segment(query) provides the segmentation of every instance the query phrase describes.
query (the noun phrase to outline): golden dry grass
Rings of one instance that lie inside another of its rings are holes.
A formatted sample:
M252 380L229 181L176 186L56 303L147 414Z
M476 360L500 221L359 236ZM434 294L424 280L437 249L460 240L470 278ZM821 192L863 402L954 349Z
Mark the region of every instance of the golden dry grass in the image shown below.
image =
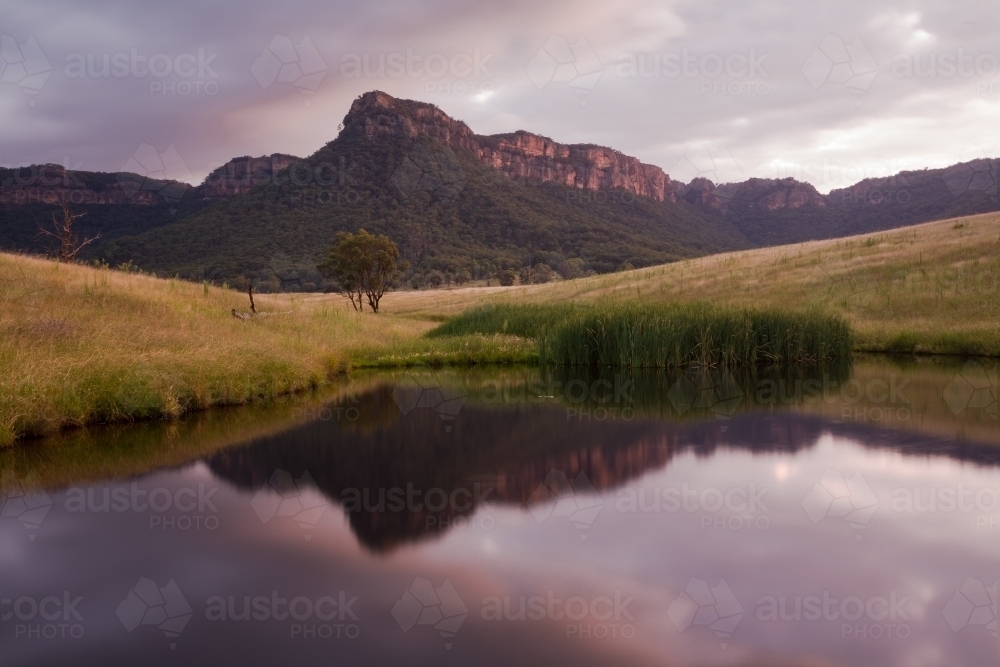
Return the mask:
M219 288L0 253L0 447L19 436L45 434L67 425L172 416L214 405L236 404L316 387L356 363L361 365L439 363L472 359L515 360L530 346L522 341L477 338L463 341L429 341L419 337L434 324L424 319L353 312L345 299L311 303L293 296L258 297L258 310L267 314L245 321L231 317L231 309L247 310L247 296Z

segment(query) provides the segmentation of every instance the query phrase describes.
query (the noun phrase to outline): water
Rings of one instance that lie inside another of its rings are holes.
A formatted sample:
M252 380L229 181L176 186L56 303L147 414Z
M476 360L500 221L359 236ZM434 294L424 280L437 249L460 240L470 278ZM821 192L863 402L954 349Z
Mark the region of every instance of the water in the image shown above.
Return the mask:
M413 373L352 378L330 395L208 414L184 422L82 431L3 454L4 500L0 529L0 664L71 664L368 664L997 665L997 581L1000 576L1000 453L994 364L908 364L873 358L848 368L750 374L706 373L630 376L540 376L531 369L474 373Z

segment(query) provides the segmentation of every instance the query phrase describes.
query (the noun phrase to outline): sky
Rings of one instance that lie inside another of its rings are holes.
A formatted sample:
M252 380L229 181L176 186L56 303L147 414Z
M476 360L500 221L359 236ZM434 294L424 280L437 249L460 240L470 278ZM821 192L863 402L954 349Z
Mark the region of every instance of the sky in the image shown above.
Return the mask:
M810 182L823 193L864 179L1000 154L1000 13L987 1L775 0L600 0L498 1L404 0L207 3L200 1L145 2L0 0L0 167L50 162L81 170L132 171L196 183L232 157L282 152L305 157L333 139L354 98L371 89L435 104L482 135L524 129L562 142L606 145L661 167L676 181L701 176L719 182L788 177Z

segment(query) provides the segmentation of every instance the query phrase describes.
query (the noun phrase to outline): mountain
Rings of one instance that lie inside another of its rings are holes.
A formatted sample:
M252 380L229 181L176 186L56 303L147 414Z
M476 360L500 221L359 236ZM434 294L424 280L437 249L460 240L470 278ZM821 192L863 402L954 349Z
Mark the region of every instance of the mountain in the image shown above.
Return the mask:
M721 215L675 199L671 182L662 170L607 148L592 146L567 146L527 133L482 137L430 104L396 99L378 92L359 96L346 116L339 136L311 156L293 164L262 185L164 227L108 244L103 251L113 264L130 259L147 269L196 279L221 280L247 275L262 289L315 289L323 282L314 269L336 232L364 227L371 233L385 233L396 241L415 272L468 270L474 275L489 275L500 269L544 262L554 267L575 256L583 259L584 267L600 272L612 271L623 264L646 265L752 245Z
M756 179L719 185L700 177L687 184L675 181L660 168L606 147L588 144L568 145L526 131L484 136L430 104L394 98L376 90L355 99L337 137L307 159L283 154L237 158L213 171L199 187L127 173L70 172L54 164L0 171L0 248L38 252L46 249L36 227L50 220L54 201L66 201L87 215L78 222L82 236L101 231L102 239L83 254L115 264L130 261L147 270L199 280L252 280L260 290L315 290L326 286L315 268L336 232L362 228L394 238L411 267L408 279L436 270L451 274L466 268L475 277L488 277L500 269L545 263L557 269L576 257L575 270L612 271L624 265L641 266L730 250L849 235L997 209L998 160L977 160L942 169L904 172L888 178L870 179L822 196L812 185L789 179Z

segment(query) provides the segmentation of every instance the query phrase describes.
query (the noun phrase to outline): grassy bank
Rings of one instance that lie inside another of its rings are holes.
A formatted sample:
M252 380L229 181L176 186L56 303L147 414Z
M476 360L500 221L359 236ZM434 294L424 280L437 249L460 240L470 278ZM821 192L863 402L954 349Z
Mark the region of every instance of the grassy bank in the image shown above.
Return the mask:
M696 304L620 303L601 302L593 305L575 306L571 305L499 304L476 307L454 318L428 333L428 337L510 332L540 341L542 357L552 364L574 366L611 366L627 368L674 368L692 365L732 367L787 363L816 363L849 357L853 348L852 333L843 318L815 312L793 312Z
M285 296L257 298L261 316L244 321L231 317L231 309L248 310L247 297L232 290L0 253L0 447L20 437L47 434L69 425L175 416L211 406L238 404L319 386L352 366L464 363L474 359L496 362L531 361L536 353L532 345L509 336L470 337L463 341L422 339L420 335L434 325L424 319L354 313L344 300L313 304Z
M663 318L637 316L629 303L665 304L699 302L774 313L779 310L840 316L852 327L857 350L1000 355L1000 214L989 214L852 238L717 255L664 266L537 286L404 291L387 294L381 315L354 313L343 297L332 295L275 295L258 297L259 318L236 320L229 312L248 309L245 295L219 288L0 253L0 447L20 437L50 433L68 425L174 416L215 405L238 404L316 387L349 368L537 361L539 347L530 338L568 318L598 317L558 338L546 337L548 353L576 363L599 353L598 363L658 364L683 359L662 345L642 344L651 351L645 359L628 337L640 329L649 342L672 336L674 349L703 350L716 347L735 358L793 359L813 356L826 345L839 350L836 335L826 343L788 336L770 333L767 344L733 333L748 325L733 317L731 334L680 344L686 333L666 331ZM442 328L439 336L424 336L445 318L485 303L527 305L503 316L484 310ZM601 318L587 305L623 309L614 320ZM750 328L772 326L762 319Z

